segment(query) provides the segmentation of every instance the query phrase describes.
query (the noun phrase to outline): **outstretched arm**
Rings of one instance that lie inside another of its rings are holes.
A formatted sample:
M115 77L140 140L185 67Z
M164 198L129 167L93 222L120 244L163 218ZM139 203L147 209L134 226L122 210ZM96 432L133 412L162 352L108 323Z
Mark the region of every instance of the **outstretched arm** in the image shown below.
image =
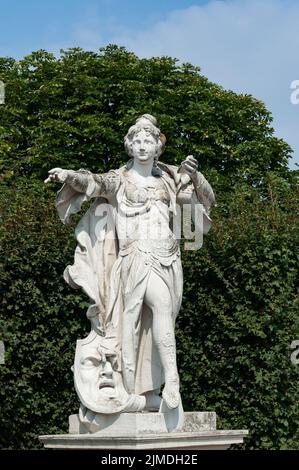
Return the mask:
M70 221L70 217L81 209L83 203L90 200L92 198L102 197L108 200L115 195L120 183L120 177L117 171L112 170L107 173L100 175L94 174L86 170L80 170L76 171L57 168L55 168L49 171L49 175L45 182L57 182L64 183L57 195L56 206L58 214L62 222L67 225Z
M77 191L81 193L85 193L88 187L89 181L89 172L86 172L83 170L76 171L59 168L52 168L48 173L48 178L44 181L45 183L54 182L58 182L67 184Z
M49 171L49 175L45 182L45 183L52 182L58 182L66 184L79 193L83 193L90 197L100 197L98 196L108 197L114 194L118 186L119 181L118 175L113 171L100 175L94 174L87 170L81 169L77 171L58 168L54 168Z

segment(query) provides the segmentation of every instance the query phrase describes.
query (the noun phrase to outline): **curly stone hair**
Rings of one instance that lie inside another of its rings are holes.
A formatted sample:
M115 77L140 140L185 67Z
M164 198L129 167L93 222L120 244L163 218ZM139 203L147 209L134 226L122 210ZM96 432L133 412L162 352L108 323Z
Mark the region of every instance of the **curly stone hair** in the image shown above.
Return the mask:
M157 170L159 174L160 172L157 166L157 162L160 156L164 150L166 142L166 137L161 133L160 129L156 127L157 122L156 118L149 114L144 114L139 117L134 125L130 127L128 132L124 139L124 144L126 152L131 157L133 156L132 151L132 144L134 136L140 132L141 130L145 130L148 134L154 137L157 143L156 155L154 159L153 170L153 175ZM132 164L131 160L128 163L130 167Z

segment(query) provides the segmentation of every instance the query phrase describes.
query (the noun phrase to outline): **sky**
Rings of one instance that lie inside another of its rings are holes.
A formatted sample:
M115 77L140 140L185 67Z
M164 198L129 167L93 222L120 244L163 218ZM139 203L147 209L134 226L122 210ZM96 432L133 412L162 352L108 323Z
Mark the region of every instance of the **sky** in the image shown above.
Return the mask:
M175 57L181 62L189 62L200 67L203 74L210 80L238 93L248 93L264 101L274 118L275 135L286 140L295 150L290 165L293 169L299 158L299 0L153 0L149 2L133 0L0 0L0 56L9 56L20 59L34 50L43 49L59 54L60 48L81 47L87 50L95 50L108 44L118 44L134 52L140 57L160 56L165 55Z

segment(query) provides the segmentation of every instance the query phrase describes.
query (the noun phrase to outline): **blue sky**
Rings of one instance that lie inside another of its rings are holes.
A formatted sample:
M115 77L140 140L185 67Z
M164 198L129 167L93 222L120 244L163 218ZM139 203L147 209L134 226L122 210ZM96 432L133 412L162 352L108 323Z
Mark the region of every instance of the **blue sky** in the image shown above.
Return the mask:
M174 10L187 8L193 5L204 5L207 1L177 0L151 0L150 2L133 0L129 1L123 0L0 0L0 56L9 55L19 58L30 52L39 48L58 50L62 47L71 47L85 44L88 48L91 43L91 37L96 35L97 47L109 43L114 36L129 31L144 31L167 17L169 13Z
M290 166L299 161L299 104L292 104L290 100L292 80L299 80L299 0L153 0L149 2L112 0L0 0L0 56L10 56L20 58L34 50L42 48L57 53L62 48L79 46L91 50L113 43L125 46L141 57L168 55L200 66L203 74L216 83L240 93L249 93L264 101L273 114L276 135L285 139L294 148L294 157Z

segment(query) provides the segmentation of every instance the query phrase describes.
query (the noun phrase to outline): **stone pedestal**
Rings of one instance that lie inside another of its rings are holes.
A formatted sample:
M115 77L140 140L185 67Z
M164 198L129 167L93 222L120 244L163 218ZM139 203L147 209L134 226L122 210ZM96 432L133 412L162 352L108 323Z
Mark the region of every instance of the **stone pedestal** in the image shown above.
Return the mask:
M46 448L65 449L90 449L113 450L138 450L142 449L151 450L223 450L228 448L233 444L240 444L248 433L248 430L216 430L216 412L185 412L183 420L179 426L174 426L175 419L168 418L162 413L125 413L107 416L102 421L102 429L90 434L79 421L78 415L71 415L69 419L70 426L68 435L50 435L38 436ZM175 430L170 430L173 425Z

